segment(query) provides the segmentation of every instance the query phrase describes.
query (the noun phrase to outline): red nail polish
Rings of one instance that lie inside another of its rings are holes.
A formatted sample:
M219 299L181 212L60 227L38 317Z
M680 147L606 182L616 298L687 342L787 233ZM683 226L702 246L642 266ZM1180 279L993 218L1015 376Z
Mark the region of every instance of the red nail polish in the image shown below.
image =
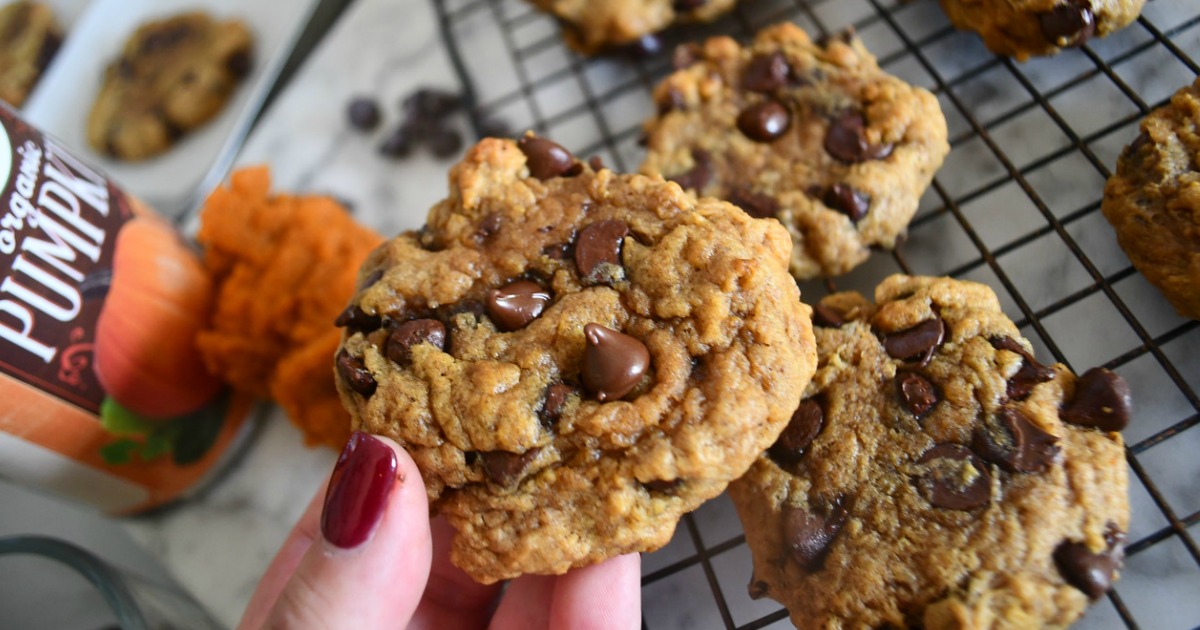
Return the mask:
M356 431L349 440L339 457L332 474L324 504L321 527L324 538L339 548L347 549L359 546L371 536L385 509L391 489L395 482L398 464L395 453L388 445L366 433Z

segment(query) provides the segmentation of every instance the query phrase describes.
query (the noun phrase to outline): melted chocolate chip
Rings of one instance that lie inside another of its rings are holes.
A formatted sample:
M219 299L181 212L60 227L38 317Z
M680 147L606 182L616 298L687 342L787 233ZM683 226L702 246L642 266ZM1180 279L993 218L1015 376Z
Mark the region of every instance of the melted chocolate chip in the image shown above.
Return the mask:
M385 350L385 355L391 360L402 366L410 363L413 347L422 343L432 344L440 350L444 350L446 338L446 328L441 322L431 319L417 319L402 323L393 330L386 341Z
M1123 565L1125 534L1110 523L1105 535L1106 549L1094 554L1084 543L1067 541L1063 541L1056 549L1053 556L1060 573L1067 582L1080 590L1092 600L1098 599L1110 590L1116 571Z
M679 184L682 189L689 190L702 191L711 179L713 168L713 164L711 156L708 152L701 149L692 149L693 165L691 169L678 175L668 178L668 180Z
M768 450L768 455L776 462L782 466L786 466L798 463L823 427L824 421L823 411L819 402L813 398L802 402L794 413L788 425L780 435L776 442Z
M937 390L931 381L922 375L915 372L904 371L899 373L896 378L897 388L900 393L900 397L905 407L918 419L922 417L932 409L940 400Z
M487 313L500 331L508 332L521 329L540 315L552 300L552 294L535 282L527 280L518 280L499 289L493 289L488 292L486 304Z
M855 223L863 219L867 214L870 208L870 196L855 189L847 184L839 183L829 188L822 197L825 205L846 215Z
M1074 397L1061 411L1062 420L1076 425L1097 428L1104 431L1121 431L1129 424L1132 408L1132 404L1129 386L1120 376L1104 368L1092 368L1083 374L1076 382Z
M786 58L782 52L777 51L770 54L761 54L754 56L743 71L742 82L743 89L753 92L764 93L769 93L787 86L792 70Z
M889 143L874 145L869 142L866 133L866 120L864 114L857 110L847 110L831 121L824 142L824 148L833 157L842 162L853 163L886 158L893 152L893 145Z
M996 464L1010 472L1032 473L1044 471L1059 459L1061 448L1058 444L1058 438L1035 425L1025 414L1014 408L1006 407L984 421L983 425L976 431L973 442L974 449L986 460Z
M787 132L791 125L792 115L789 109L779 101L769 100L748 107L741 112L736 121L738 129L746 136L752 140L762 143L772 142Z
M603 220L584 227L580 232L576 241L574 255L578 271L584 283L597 284L611 284L622 279L624 275L620 254L624 239L629 233L628 224L618 220Z
M817 326L831 328L839 328L845 324L846 320L844 314L822 303L818 303L813 309L813 323Z
M641 484L649 491L659 493L672 493L682 485L682 480L677 478L672 480L654 480Z
M631 391L648 371L650 364L650 355L646 346L638 339L594 323L588 323L584 328L586 347L582 369L583 385L601 402L620 399Z
M574 156L562 146L549 140L533 136L525 136L518 141L518 146L527 158L527 165L532 176L540 180L544 180L570 174L577 163Z
M377 388L377 382L361 360L350 355L345 350L341 350L336 357L336 368L339 375L351 389L366 398L371 397Z
M820 514L799 507L786 507L783 516L783 536L790 549L792 558L802 569L811 570L819 568L823 563L834 541L848 519L848 512L839 499Z
M992 337L988 340L994 348L1013 352L1022 356L1023 360L1017 371L1009 380L1006 387L1006 394L1009 399L1021 401L1028 397L1036 385L1053 380L1056 372L1051 368L1045 367L1038 363L1028 351L1015 340L1010 337Z
M1096 26L1095 17L1090 7L1088 0L1068 0L1048 11L1038 14L1041 31L1050 44L1062 47L1072 47L1081 45L1094 35Z
M945 324L941 318L935 316L933 320L928 320L911 328L899 332L887 334L883 341L887 354L893 358L901 360L909 360L920 357L924 357L922 363L926 362L943 342L945 335Z
M729 193L726 200L740 208L752 217L759 218L774 218L780 209L778 202L771 196L742 188L737 188Z
M382 325L382 318L377 315L371 315L362 310L360 306L356 305L352 305L343 310L339 315L334 322L335 326L346 328L352 333L357 332L369 332L379 329Z
M538 412L539 419L544 427L548 429L553 428L561 418L562 412L569 397L574 390L569 386L563 383L553 383L547 387L542 405Z
M503 224L503 217L498 213L493 212L486 215L480 222L479 226L474 235L477 241L489 241L494 235L498 233Z
M991 475L982 461L968 449L958 444L942 443L934 446L924 453L918 462L930 464L926 473L917 480L918 489L933 506L952 510L967 511L986 505L990 499Z
M539 449L535 448L521 454L516 454L502 451L484 452L478 454L487 477L497 484L506 487L514 485L520 478L529 465L537 456Z

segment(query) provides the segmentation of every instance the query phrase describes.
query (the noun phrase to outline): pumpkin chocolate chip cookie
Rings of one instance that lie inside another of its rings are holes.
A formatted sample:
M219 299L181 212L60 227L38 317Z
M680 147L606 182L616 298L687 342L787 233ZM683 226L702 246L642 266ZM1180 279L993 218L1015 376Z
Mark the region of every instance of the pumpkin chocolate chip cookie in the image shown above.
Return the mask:
M1078 378L1062 365L1042 366L987 286L953 279L892 276L877 287L874 304L855 292L830 295L814 309L819 367L790 423L776 443L730 488L754 559L751 596L769 596L785 604L798 628L920 627L929 630L977 628L1063 628L1109 588L1120 566L1128 523L1127 474L1120 431L1130 421L1129 387L1109 370L1091 369Z
M252 35L244 24L236 20L217 21L203 12L191 12L143 25L126 41L120 57L107 68L104 83L90 114L87 127L88 143L99 153L123 160L142 160L165 152L183 135L207 122L218 114L252 66Z
M593 169L553 142L530 135L519 141L484 139L450 173L450 196L432 209L424 229L399 235L372 254L362 267L360 289L338 322L346 328L336 362L337 385L358 429L391 437L406 446L421 470L433 508L457 529L450 558L477 580L491 582L527 573L556 574L623 553L654 550L668 541L680 516L723 491L784 429L816 364L809 312L787 270L791 241L778 222L755 219L721 200L695 198L660 179Z
M1200 168L1196 156L1200 155L1200 80L1177 91L1168 104L1152 112L1141 124L1141 134L1120 154L1116 171L1108 180L1101 209L1116 231L1119 243L1137 269L1153 284L1159 288L1181 315L1200 320Z
M707 22L715 19L731 9L738 0L530 0L538 8L557 17L562 22L564 39L575 50L590 55L612 47L635 43L679 22Z
M1032 56L1053 55L1066 48L1078 47L1093 37L1103 37L1126 26L1137 18L1146 0L941 0L941 5L953 24L960 29L974 31L980 35L988 49L997 54L1010 56L1022 61Z
M745 49L729 38L718 37L675 55L681 68L658 85L654 92L659 114L646 123L647 157L641 169L644 174L660 175L699 195L727 199L755 217L774 217L787 227L795 242L790 269L798 280L841 275L868 259L870 247L893 247L916 211L920 198L949 150L946 122L934 95L885 74L856 37L831 38L824 44L814 43L803 30L789 23L763 29Z

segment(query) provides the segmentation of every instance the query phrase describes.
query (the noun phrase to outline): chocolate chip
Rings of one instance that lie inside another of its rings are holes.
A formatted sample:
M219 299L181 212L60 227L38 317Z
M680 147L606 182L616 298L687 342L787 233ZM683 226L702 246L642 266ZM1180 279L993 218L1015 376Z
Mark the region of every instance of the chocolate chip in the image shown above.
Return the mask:
M787 426L776 441L768 450L768 454L774 461L782 466L789 466L798 463L823 427L824 421L823 411L819 402L813 399L802 401L794 413Z
M671 493L677 489L682 485L682 480L677 478L672 480L654 480L642 484L648 491L659 493Z
M990 344L998 350L1005 350L1013 352L1023 357L1022 363L1015 374L1009 379L1006 388L1006 396L1013 400L1023 400L1028 397L1035 385L1052 380L1056 374L1053 369L1040 365L1033 357L1020 343L1010 337L1004 336L989 337Z
M1088 0L1068 0L1064 4L1060 4L1049 11L1038 14L1041 31L1049 43L1062 47L1072 47L1081 45L1094 35L1096 26L1095 17L1090 7Z
M375 269L362 279L358 286L359 290L365 289L375 284L382 279L384 273L382 269Z
M743 188L736 188L729 193L726 200L740 208L752 217L759 218L775 218L780 209L779 204L773 197Z
M1092 600L1098 599L1110 590L1116 571L1123 565L1125 536L1110 523L1105 535L1106 549L1098 553L1093 553L1084 543L1064 541L1055 549L1053 556L1060 573L1067 582L1080 590Z
M1122 431L1130 421L1132 403L1129 386L1120 376L1104 368L1092 368L1083 374L1076 382L1074 397L1062 410L1061 417L1064 421L1081 426L1092 427L1105 431Z
M667 178L676 183L685 190L702 191L711 179L713 168L712 156L706 151L701 149L692 149L693 165L691 169L681 174Z
M518 280L499 289L493 289L488 292L486 304L487 312L500 331L508 332L521 329L540 315L551 301L553 295L535 282L527 280Z
M378 147L378 152L385 157L394 158L402 158L408 156L412 151L416 142L416 134L411 126L406 124L399 127L388 135Z
M379 126L379 121L383 117L379 115L379 104L372 98L361 96L352 101L346 109L346 115L350 120L350 126L353 126L357 130L370 131Z
M351 333L358 332L369 332L379 329L382 325L382 319L380 316L367 314L359 305L350 305L338 315L334 323L336 327L340 327L347 328Z
M572 256L573 246L569 243L557 243L543 247L541 254L553 260L564 260Z
M686 99L682 92L677 89L672 87L666 91L664 96L658 103L658 113L660 116L672 111L685 109L687 104Z
M737 119L737 127L746 136L752 140L763 143L771 142L782 136L790 128L792 117L790 110L780 102L773 100L769 100L750 106L743 110Z
M936 507L947 509L965 511L981 507L989 502L991 475L983 462L966 448L958 444L942 443L934 446L924 453L918 462L930 464L927 472L918 479L918 488L929 502Z
M661 53L664 47L664 43L660 37L654 34L647 34L635 41L624 46L625 52L636 59L646 59L656 56Z
M352 390L367 398L371 397L377 388L377 383L373 376L364 364L362 360L349 355L345 350L341 350L336 357L336 368L339 375L349 386Z
M754 56L743 71L742 80L742 88L752 92L769 93L784 87L788 84L789 77L792 71L787 59L782 52L777 51L770 54L760 54Z
M621 261L621 251L624 239L629 233L628 225L622 221L609 219L590 224L580 231L576 240L574 256L579 274L585 283L596 284L610 284L624 278L624 272Z
M620 399L634 388L650 367L650 355L648 349L640 340L594 323L588 323L584 328L586 347L582 369L583 384L601 402Z
M537 456L539 449L535 448L521 454L517 454L501 451L484 452L477 454L481 461L484 471L488 478L497 484L506 487L514 485L520 478L529 465Z
M499 213L493 212L483 217L475 234L476 239L480 241L486 241L498 233L503 224L503 218Z
M893 358L901 360L910 360L924 355L922 363L927 362L932 355L943 342L946 330L942 319L935 316L933 320L928 320L911 328L899 332L887 334L883 341L887 354Z
M835 41L846 44L850 44L853 40L855 36L855 29L851 26L833 33L827 33L823 34L817 38L816 42L820 47L825 48Z
M844 183L837 183L828 189L823 196L823 202L830 208L846 214L854 224L863 219L867 214L870 208L871 197Z
M393 330L387 340L385 347L385 355L393 361L402 366L410 362L413 347L422 343L429 343L441 350L445 349L446 333L446 328L441 322L431 319L417 319L402 323Z
M848 163L887 158L893 151L893 144L871 145L866 134L866 116L860 111L851 109L846 111L831 121L824 142L824 149L836 159Z
M689 67L698 61L703 57L703 50L698 44L692 43L679 44L674 50L672 58L672 67L676 70L680 70Z
M904 371L897 374L896 381L901 399L906 408L918 419L922 417L932 409L940 400L937 390L931 381L922 375L915 372Z
M589 167L594 171L599 171L604 169L605 167L603 160L600 155L594 155L589 158L587 162Z
M567 400L574 390L569 386L563 383L553 383L547 387L542 405L538 412L539 418L543 426L549 429L554 427L560 419Z
M549 140L533 136L525 136L518 141L518 146L527 158L527 164L531 175L540 180L544 180L568 174L576 164L574 156L562 146Z
M1058 438L1036 426L1023 412L1006 406L984 421L983 425L976 431L973 442L974 449L986 460L996 464L1010 472L1032 473L1044 471L1059 459L1061 448L1058 444Z
M429 148L435 157L443 159L457 155L463 147L464 141L460 132L456 129L444 127L439 127L431 132L427 139Z
M673 9L678 12L686 12L695 10L702 7L707 4L707 0L674 0L672 4Z
M790 549L792 558L802 569L811 570L819 568L823 563L834 541L848 519L848 512L839 499L820 514L798 507L785 507L783 517L783 536Z
M817 326L831 328L839 328L844 325L846 321L844 315L840 312L822 303L818 303L813 309L813 323Z
M440 120L457 111L462 105L463 100L461 95L450 91L433 88L421 88L405 98L401 105L403 111L410 117L432 120Z

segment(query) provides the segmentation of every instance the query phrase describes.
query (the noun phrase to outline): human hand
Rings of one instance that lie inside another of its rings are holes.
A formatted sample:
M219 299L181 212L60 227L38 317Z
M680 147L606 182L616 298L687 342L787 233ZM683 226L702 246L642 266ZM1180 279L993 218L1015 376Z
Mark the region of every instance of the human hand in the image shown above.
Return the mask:
M554 628L634 630L640 626L640 558L636 553L622 556L559 576L525 576L512 581L500 599L502 585L480 585L450 563L448 550L453 531L443 519L429 520L427 496L418 469L407 453L391 440L356 432L342 452L326 489L319 490L260 581L239 625L239 630L265 628L352 628L359 630L402 628L453 630L484 627L497 630Z

